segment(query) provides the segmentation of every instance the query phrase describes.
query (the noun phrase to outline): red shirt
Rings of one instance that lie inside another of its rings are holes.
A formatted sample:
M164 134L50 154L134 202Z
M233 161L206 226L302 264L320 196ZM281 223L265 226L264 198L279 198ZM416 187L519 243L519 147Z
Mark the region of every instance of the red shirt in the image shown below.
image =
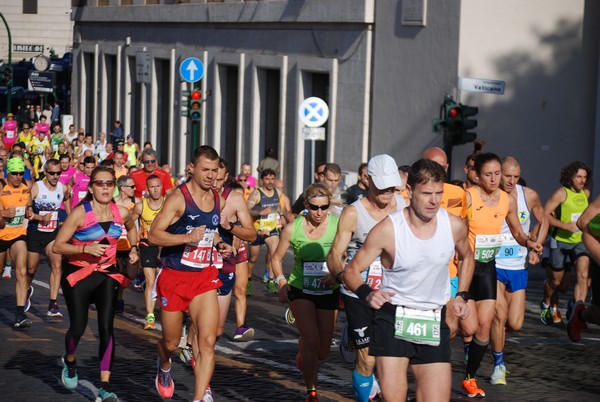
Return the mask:
M152 173L148 173L145 169L140 169L130 173L131 178L133 179L136 187L135 189L134 196L140 198L142 197L142 193L146 190L146 182L147 178L151 175L155 175L160 177L163 186L162 193L163 197L168 189L174 188L173 187L169 174L160 168L156 168Z

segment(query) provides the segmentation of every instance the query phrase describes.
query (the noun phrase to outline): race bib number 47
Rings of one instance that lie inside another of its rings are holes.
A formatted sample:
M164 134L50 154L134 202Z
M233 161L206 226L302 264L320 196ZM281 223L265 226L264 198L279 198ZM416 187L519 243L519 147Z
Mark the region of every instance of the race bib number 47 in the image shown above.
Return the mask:
M334 291L331 287L324 284L321 279L329 272L327 267L326 262L303 262L303 293L317 295L330 294Z

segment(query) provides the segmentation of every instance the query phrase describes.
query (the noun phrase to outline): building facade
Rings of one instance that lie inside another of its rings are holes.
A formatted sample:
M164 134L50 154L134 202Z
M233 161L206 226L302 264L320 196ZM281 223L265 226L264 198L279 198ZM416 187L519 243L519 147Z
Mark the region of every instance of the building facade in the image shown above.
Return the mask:
M43 54L49 57L51 50L60 56L72 50L73 36L73 22L71 18L72 0L0 0L0 11L8 23L11 34L12 44L12 63L18 62L23 59L28 59ZM9 50L6 30L4 26L0 26L0 58L7 64Z
M244 161L256 166L267 148L276 148L288 190L294 198L311 181L311 165L322 160L339 163L344 171L354 172L370 155L385 152L395 157L399 164L411 164L427 146L441 145L442 137L431 132L431 119L438 116L440 103L447 92L469 105L480 106L478 136L487 142L486 150L522 159L526 180L545 197L557 186L558 169L576 158L595 166L600 153L595 141L599 132L598 33L599 7L592 1L518 1L366 0L273 0L261 1L80 0L73 9L74 30L73 108L76 124L91 132L109 132L115 119L141 143L149 140L159 152L161 163L168 163L180 174L191 155L191 129L189 120L181 115L183 93L193 86L181 80L179 68L184 59L195 56L204 63L204 76L198 84L204 99L198 142L214 146L230 163L230 170L237 172ZM327 101L330 112L324 141L305 140L299 114L301 102L312 95ZM506 81L505 95L471 93L458 90L458 76ZM472 145L454 148L453 176L462 177L461 166Z

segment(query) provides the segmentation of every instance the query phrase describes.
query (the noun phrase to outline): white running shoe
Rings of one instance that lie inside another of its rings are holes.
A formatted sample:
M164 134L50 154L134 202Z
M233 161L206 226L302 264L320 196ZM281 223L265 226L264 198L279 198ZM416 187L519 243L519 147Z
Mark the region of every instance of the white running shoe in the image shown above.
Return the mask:
M490 383L493 385L506 385L506 368L504 364L502 364L494 366L493 372L491 374L490 379Z
M378 382L376 377L374 375L373 379L373 382L369 397L370 402L371 401L375 399L381 392L381 390Z
M206 389L205 393L203 397L202 402L214 402L214 399L213 399L211 390L210 385L206 388Z
M10 279L12 276L11 271L12 267L13 266L7 265L5 266L4 267L2 277L4 279Z

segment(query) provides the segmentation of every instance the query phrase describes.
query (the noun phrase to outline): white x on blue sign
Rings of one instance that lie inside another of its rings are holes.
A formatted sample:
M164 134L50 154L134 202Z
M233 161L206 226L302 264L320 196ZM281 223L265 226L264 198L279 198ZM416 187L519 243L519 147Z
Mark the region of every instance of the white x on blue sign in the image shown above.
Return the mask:
M327 120L329 116L329 109L326 103L321 99L317 97L309 97L302 102L299 109L299 116L301 121L308 127L319 127L323 125Z

